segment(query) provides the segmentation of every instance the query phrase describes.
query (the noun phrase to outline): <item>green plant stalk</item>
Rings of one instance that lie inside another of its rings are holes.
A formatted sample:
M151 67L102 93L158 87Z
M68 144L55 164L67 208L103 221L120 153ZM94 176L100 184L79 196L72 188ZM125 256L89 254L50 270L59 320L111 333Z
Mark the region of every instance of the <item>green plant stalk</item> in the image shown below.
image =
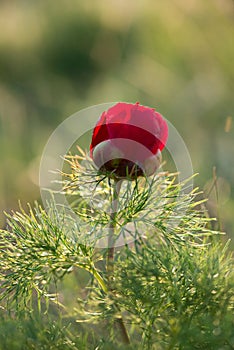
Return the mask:
M107 262L107 272L109 289L113 288L112 287L113 278L114 266L114 255L115 247L114 249L115 239L114 234L116 223L116 217L118 209L118 198L121 186L121 181L115 180L114 179L113 193L113 197L111 209L112 211L110 217L109 231L108 238L108 242L107 259L106 264Z
M110 218L109 230L108 241L108 247L107 254L106 265L108 284L108 289L109 293L114 293L114 256L115 250L114 246L115 242L115 236L114 238L116 223L116 217L118 209L118 200L119 194L121 187L122 181L120 180L114 180L113 193L113 198L111 210L112 210ZM130 340L125 326L122 317L120 317L115 320L118 325L122 338L124 344L130 344ZM115 304L116 308L120 311L118 307L119 306Z

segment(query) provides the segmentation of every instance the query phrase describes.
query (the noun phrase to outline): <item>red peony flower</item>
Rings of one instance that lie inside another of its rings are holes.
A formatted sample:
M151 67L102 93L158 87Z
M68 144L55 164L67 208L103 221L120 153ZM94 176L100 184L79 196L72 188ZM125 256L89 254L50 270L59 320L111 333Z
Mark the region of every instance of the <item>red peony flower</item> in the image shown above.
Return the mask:
M92 140L90 147L90 153L95 163L101 172L109 174L118 178L134 178L145 175L150 176L156 171L160 164L161 160L161 151L165 146L168 136L168 127L166 122L160 114L151 108L143 106L138 103L134 104L120 102L110 108L101 115L93 131Z

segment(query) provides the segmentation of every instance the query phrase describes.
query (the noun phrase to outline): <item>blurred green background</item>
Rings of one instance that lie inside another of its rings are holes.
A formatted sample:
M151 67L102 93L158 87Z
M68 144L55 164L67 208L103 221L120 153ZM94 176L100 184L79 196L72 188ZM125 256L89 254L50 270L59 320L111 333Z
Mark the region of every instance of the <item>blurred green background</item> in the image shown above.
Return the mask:
M72 0L43 1L17 0L1 0L0 6L0 213L1 226L5 225L2 211L17 208L19 198L23 204L40 198L38 184L38 173L41 154L48 138L55 128L70 115L83 108L96 104L113 101L123 101L136 102L154 107L174 124L186 143L192 159L194 171L200 173L195 182L208 193L210 198L208 204L211 215L220 215L222 227L231 236L234 231L234 129L232 121L234 106L234 2L230 0L167 0L163 1L147 0L86 0L82 1ZM218 200L214 189L212 189L213 167L216 167L218 179Z

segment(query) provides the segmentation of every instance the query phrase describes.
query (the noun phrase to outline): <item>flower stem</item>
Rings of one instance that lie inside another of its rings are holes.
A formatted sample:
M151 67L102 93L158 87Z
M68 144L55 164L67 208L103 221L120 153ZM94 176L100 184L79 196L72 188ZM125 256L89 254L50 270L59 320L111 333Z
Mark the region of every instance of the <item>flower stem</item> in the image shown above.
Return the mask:
M115 241L115 236L114 236L116 224L116 219L118 208L118 201L119 193L121 188L122 180L114 180L113 193L113 198L110 219L109 230L108 241L108 245L106 265L107 272L108 286L109 293L114 294L114 261L115 247L114 249ZM124 344L130 344L130 340L125 326L122 317L120 317L116 319L116 323L118 324L119 329ZM120 310L117 304L115 302L115 306L120 312Z
M110 290L112 287L114 267L114 257L115 249L114 247L115 243L115 239L114 234L116 223L116 217L118 209L118 198L121 186L122 181L114 180L113 193L113 197L111 211L109 228L108 241L107 262L107 272L109 288Z

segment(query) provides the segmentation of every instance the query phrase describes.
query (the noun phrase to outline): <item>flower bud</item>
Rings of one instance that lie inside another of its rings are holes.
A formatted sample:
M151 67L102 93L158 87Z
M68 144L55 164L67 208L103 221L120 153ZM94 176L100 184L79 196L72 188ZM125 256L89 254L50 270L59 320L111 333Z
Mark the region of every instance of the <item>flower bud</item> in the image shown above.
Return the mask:
M168 135L168 127L166 122L162 116L153 109L148 107L139 105L139 103L134 104L124 103L118 103L103 113L99 119L93 131L92 140L90 147L90 154L98 168L102 172L110 176L133 179L139 176L150 176L157 170L161 162L161 151L165 146Z

